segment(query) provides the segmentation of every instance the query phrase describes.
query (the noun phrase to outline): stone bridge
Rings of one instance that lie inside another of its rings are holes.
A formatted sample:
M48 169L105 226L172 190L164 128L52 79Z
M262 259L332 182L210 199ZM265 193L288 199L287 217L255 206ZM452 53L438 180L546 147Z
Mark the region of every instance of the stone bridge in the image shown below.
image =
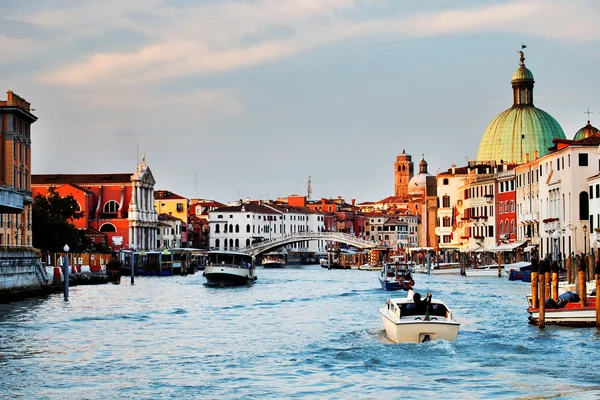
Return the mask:
M264 253L272 249L296 242L316 240L322 240L343 243L353 246L360 249L370 249L382 246L377 242L362 239L345 233L337 232L300 232L298 233L288 234L280 237L261 242L239 249L239 251L254 256Z

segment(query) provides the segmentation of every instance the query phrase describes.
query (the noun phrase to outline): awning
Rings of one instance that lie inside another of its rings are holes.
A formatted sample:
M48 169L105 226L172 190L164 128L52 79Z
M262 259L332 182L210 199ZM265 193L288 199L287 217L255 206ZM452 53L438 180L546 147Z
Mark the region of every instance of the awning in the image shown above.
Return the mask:
M538 247L537 243L532 245L527 246L524 248L524 252L530 252L534 249Z
M491 251L498 252L509 251L513 251L518 248L525 245L527 243L525 242L516 242L512 243L503 244L493 249L491 249Z

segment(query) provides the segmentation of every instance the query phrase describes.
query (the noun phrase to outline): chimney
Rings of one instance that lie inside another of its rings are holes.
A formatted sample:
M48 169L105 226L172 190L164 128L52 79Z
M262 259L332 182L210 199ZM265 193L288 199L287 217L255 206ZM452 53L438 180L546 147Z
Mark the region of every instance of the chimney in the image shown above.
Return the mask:
M539 156L538 150L535 150L534 153L534 160L536 160L540 157Z
M530 162L529 157L529 153L525 153L525 163L529 163Z
M355 204L355 199L351 199L351 203L353 207Z
M452 169L452 174L454 175L456 172L456 164L453 164L451 165Z

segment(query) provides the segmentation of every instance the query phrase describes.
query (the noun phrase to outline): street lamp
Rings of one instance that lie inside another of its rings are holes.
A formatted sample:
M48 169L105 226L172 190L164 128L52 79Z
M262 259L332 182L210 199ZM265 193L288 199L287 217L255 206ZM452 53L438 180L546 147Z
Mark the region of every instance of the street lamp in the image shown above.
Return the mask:
M63 248L65 252L64 269L63 277L64 281L64 301L68 301L69 293L69 260L68 253L70 249L67 243Z
M558 262L558 243L560 236L559 230L558 229L553 232L552 237L554 245L553 252L553 260L557 262Z
M587 225L585 225L583 226L584 242L584 256L587 252Z

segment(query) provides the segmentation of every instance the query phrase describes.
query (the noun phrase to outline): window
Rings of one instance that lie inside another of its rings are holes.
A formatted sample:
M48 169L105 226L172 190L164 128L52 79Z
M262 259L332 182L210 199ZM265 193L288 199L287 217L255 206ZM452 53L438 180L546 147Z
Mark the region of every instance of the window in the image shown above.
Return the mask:
M443 181L443 185L447 185L449 184L449 180L446 178L444 178Z
M104 223L100 228L100 232L115 232L117 231L115 226L114 225L109 223Z
M220 233L220 225L216 224L215 227L215 233Z
M238 233L239 233L239 226L237 223L235 227L235 232Z
M586 192L581 192L579 195L579 219L582 220L588 220L589 218L589 208L588 193Z
M586 153L579 153L579 166L588 166L588 154Z
M215 246L218 250L220 246L220 241L221 240L217 239L215 241ZM218 225L217 226L218 228Z
M447 208L450 207L450 197L448 195L444 195L442 199L442 206Z
M500 215L502 213L504 213L504 204L503 202L499 202L499 211Z
M106 202L104 206L104 213L117 213L119 208L119 203L113 200L109 200L111 201Z
M246 227L246 233L250 233L250 224L247 224Z

